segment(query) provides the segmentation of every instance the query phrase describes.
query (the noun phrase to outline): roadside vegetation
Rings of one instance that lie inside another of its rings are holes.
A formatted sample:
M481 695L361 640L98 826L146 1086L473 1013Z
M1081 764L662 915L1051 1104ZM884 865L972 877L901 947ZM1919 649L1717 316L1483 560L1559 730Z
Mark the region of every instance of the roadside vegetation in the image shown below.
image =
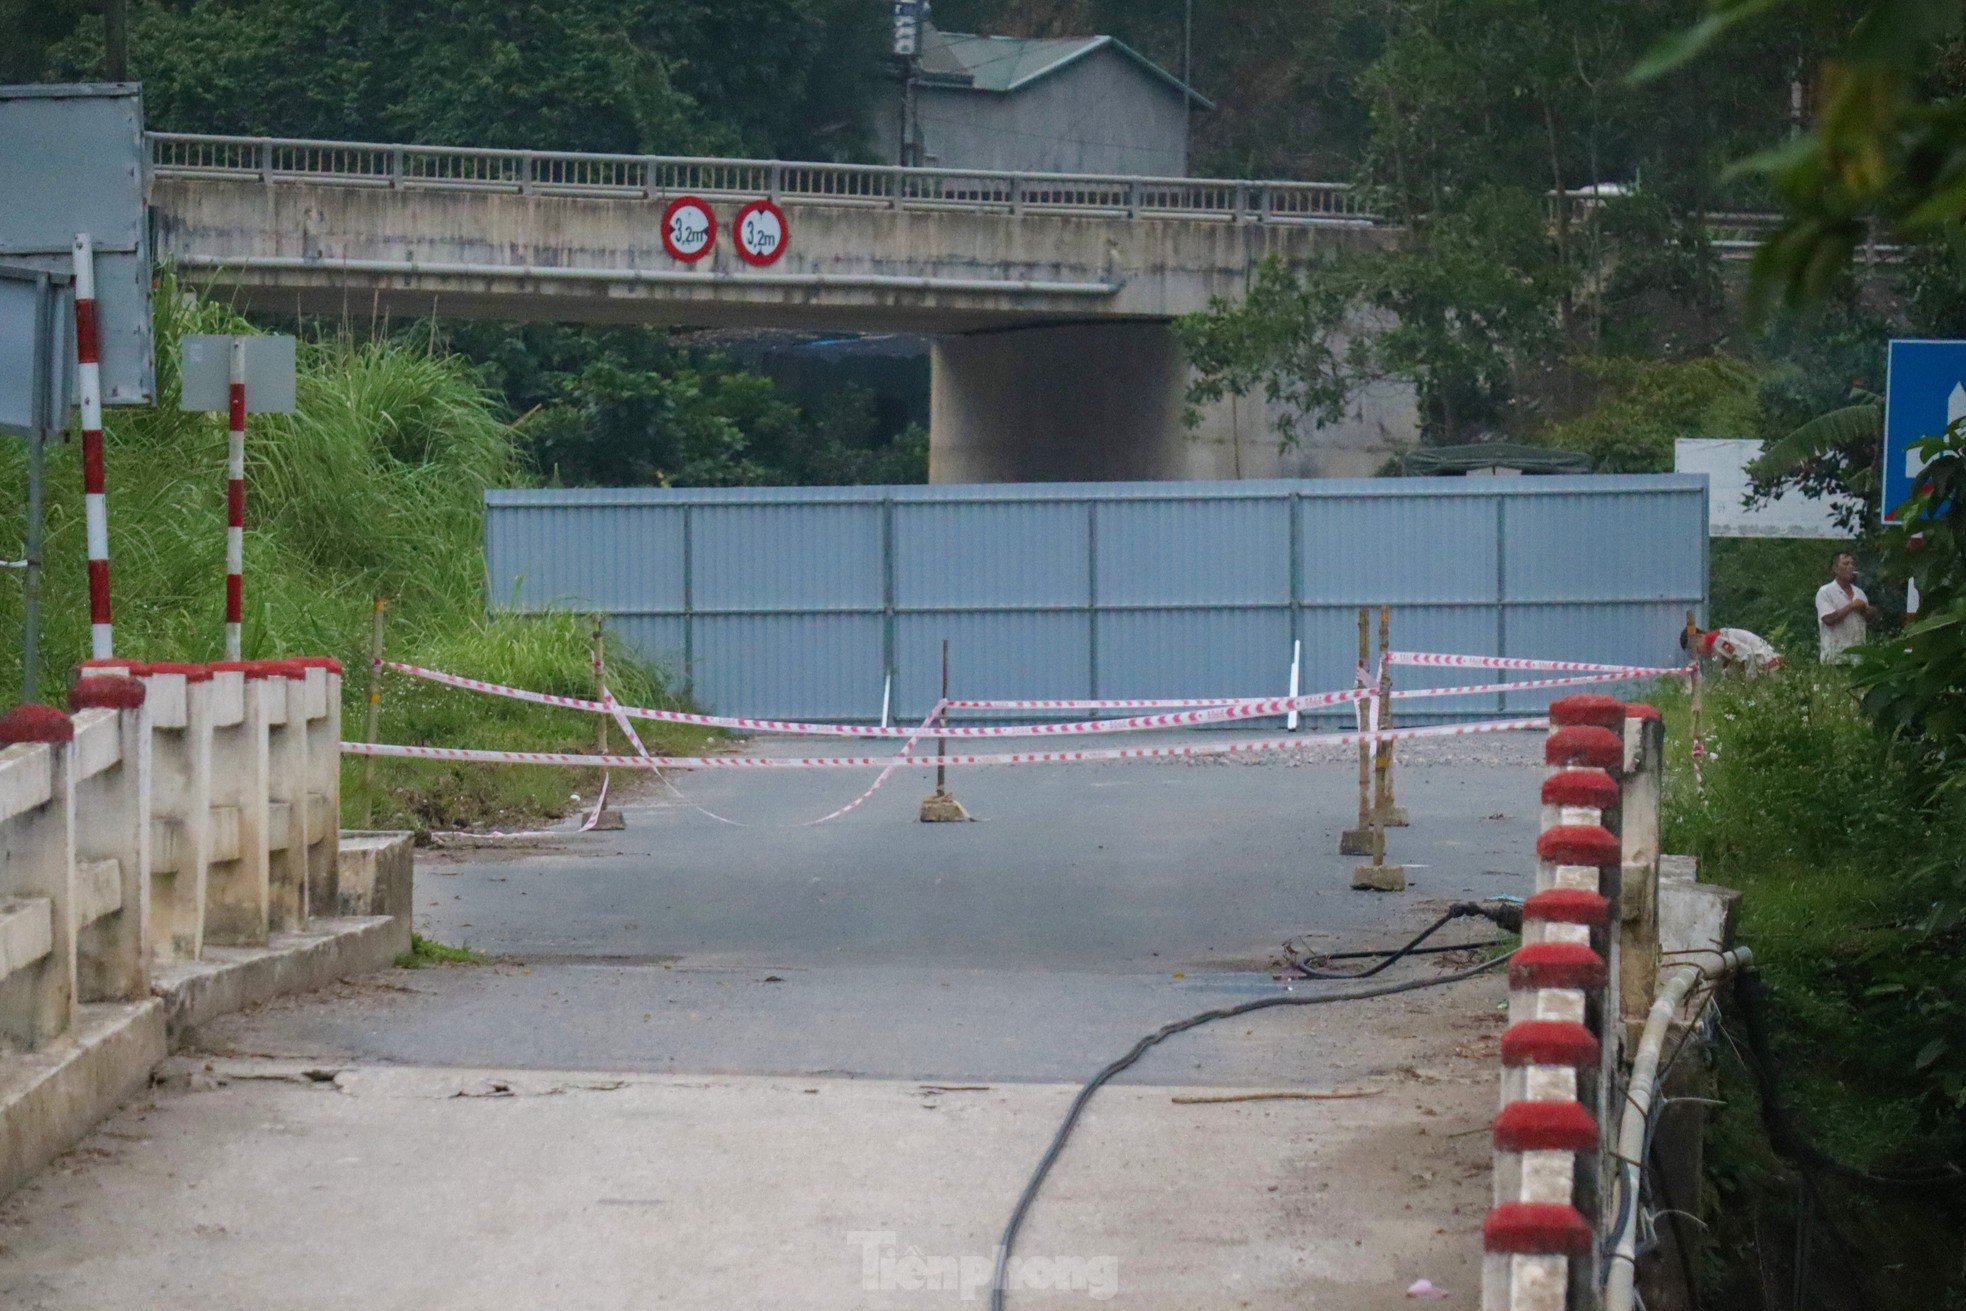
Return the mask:
M1669 774L1664 837L1666 849L1698 856L1703 879L1742 891L1737 929L1768 986L1773 1049L1782 1096L1805 1134L1830 1156L1864 1170L1892 1171L1966 1159L1966 904L1961 901L1966 818L1958 799L1938 793L1919 750L1875 725L1849 672L1802 656L1771 678L1710 680L1704 696L1704 790L1683 763ZM1959 1192L1873 1187L1783 1159L1772 1145L1736 1018L1723 1004L1716 1055L1719 1099L1708 1147L1713 1244L1706 1274L1708 1305L1788 1306L1800 1281L1811 1307L1958 1306L1961 1294ZM1684 696L1663 697L1673 762L1688 761L1690 718Z
M511 429L465 362L408 345L328 337L301 345L298 414L253 417L249 428L244 644L246 658L330 654L344 664L344 735L359 738L366 699L373 597L388 598L387 649L390 657L548 692L592 694L588 626L584 615L487 615L482 540L482 492L524 482ZM167 275L155 295L160 396L156 408L108 411L106 460L117 653L138 660L215 660L223 656L224 417L178 410L177 341L186 333L245 331L248 325L225 307L194 297ZM590 797L599 780L557 770L377 761L372 809L361 791L362 762L344 763L344 821L414 829L534 821L572 806L571 791ZM441 688L385 674L380 736L385 741L532 750L588 750L596 739L592 717ZM79 448L72 442L48 450L42 699L59 701L71 666L88 655ZM669 704L660 681L614 646L611 686L629 704ZM23 485L23 447L0 444L0 479ZM19 632L20 590L0 588L0 627ZM0 538L21 541L23 508L17 500L0 508ZM694 750L704 735L655 733L650 749ZM9 660L0 671L0 697L19 698L19 668Z
M1720 1098L1709 1147L1714 1244L1706 1277L1710 1297L1769 1307L1966 1306L1966 1273L1959 1262L1966 1225L1966 1176L1936 1185L1907 1178L1966 1167L1966 423L1929 442L1928 487L1906 510L1917 529L1888 529L1872 538L1871 553L1900 574L1916 569L1925 595L1921 615L1882 624L1854 667L1821 667L1805 639L1806 599L1825 562L1820 544L1737 543L1725 573L1746 604L1786 608L1796 619L1771 625L1790 660L1771 677L1711 679L1704 694L1702 780L1682 763L1669 775L1664 838L1668 849L1697 855L1704 879L1742 891L1737 929L1767 986L1778 1094L1801 1136L1770 1124L1734 1008L1724 1006L1716 1051ZM1664 692L1673 762L1690 761L1691 709L1683 693ZM1715 557L1715 605L1721 604L1722 559Z
M489 957L472 949L467 945L453 946L413 933L411 949L398 955L393 963L398 969L419 969L442 965L475 965L488 963Z

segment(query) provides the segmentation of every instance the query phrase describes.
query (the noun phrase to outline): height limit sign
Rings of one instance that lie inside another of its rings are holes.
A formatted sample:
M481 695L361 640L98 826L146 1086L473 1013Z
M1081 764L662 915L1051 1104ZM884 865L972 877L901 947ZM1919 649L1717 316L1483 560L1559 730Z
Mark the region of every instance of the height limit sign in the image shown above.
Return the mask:
M769 199L759 199L744 205L737 213L733 222L733 237L739 256L749 264L761 267L773 264L782 256L789 240L788 224L783 210Z
M693 195L677 197L667 206L662 221L662 240L665 248L672 258L685 263L692 263L709 253L714 243L716 228L716 217L707 202Z

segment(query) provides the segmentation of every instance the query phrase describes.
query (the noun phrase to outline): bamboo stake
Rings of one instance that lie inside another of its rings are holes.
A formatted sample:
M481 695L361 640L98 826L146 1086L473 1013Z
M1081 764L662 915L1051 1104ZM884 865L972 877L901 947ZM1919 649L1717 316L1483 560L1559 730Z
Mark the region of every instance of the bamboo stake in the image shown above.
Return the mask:
M364 724L364 739L372 743L378 739L380 707L382 664L384 658L386 599L378 595L373 602L368 696ZM362 821L365 829L372 824L375 792L375 756L364 757L362 779L363 803Z

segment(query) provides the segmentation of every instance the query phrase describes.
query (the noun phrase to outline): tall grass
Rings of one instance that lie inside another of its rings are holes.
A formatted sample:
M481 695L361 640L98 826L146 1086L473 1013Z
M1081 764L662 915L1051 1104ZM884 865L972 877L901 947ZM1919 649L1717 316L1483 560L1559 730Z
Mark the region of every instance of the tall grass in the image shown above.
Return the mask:
M1663 837L1665 849L1698 855L1704 880L1741 890L1737 926L1769 988L1783 1096L1824 1150L1863 1167L1925 1165L1966 1152L1966 1120L1941 1058L1962 1030L1957 934L1934 929L1935 867L1966 839L1953 819L1921 804L1915 760L1865 718L1846 671L1802 659L1769 678L1710 680L1704 700L1704 788L1688 769L1688 709L1683 692L1658 695L1670 729ZM1966 1220L1956 1206L1933 1207L1936 1198L1818 1182L1829 1213L1797 1206L1797 1175L1773 1153L1759 1118L1759 1101L1731 1038L1716 1048L1721 1098L1709 1143L1708 1169L1723 1203L1713 1212L1717 1258L1709 1292L1749 1306L1764 1304L1763 1289L1799 1277L1787 1264L1800 1232L1814 1235L1815 1306L1966 1306L1958 1255Z
M575 615L486 615L482 544L482 492L521 480L511 430L463 362L405 345L334 337L301 343L297 414L249 420L244 655L334 655L345 665L344 724L356 736L365 702L372 598L388 598L388 650L393 657L566 694L591 692L586 621ZM247 323L225 307L191 296L167 275L155 293L159 398L156 408L110 411L105 436L117 652L139 660L212 660L223 653L224 417L178 410L177 345L184 334L249 331ZM595 784L558 770L378 761L374 822L417 826L530 820L558 810ZM379 736L390 741L536 749L581 749L595 741L591 717L418 685L388 674ZM48 451L42 699L56 699L68 667L88 654L79 449L71 442ZM611 654L611 683L624 700L661 704L664 693L654 673L622 658L618 645ZM0 508L0 542L22 541L24 497L16 492ZM20 590L0 583L0 628L19 646ZM0 448L0 478L22 489L25 457L18 442ZM359 765L350 761L344 791L350 816L363 809ZM0 658L0 697L19 699L19 664ZM670 748L701 744L701 734L663 737Z

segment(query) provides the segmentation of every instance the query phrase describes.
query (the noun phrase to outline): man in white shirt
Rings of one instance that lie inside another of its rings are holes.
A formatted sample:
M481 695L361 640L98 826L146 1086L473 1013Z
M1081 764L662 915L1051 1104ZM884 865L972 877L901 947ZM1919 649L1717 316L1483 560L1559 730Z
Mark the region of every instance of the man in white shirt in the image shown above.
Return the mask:
M1877 618L1880 612L1870 604L1864 591L1856 585L1857 567L1854 555L1847 551L1838 551L1833 558L1833 580L1820 588L1814 601L1818 618L1821 662L1827 664L1846 664L1852 661L1851 649L1866 642L1868 621Z

